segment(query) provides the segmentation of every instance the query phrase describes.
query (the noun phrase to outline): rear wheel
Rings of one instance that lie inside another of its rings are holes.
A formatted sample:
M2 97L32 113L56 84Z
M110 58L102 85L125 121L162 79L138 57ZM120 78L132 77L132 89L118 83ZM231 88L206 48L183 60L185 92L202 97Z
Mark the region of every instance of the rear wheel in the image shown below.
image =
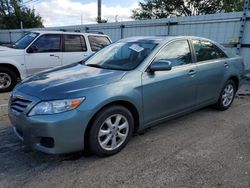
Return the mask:
M10 91L14 88L18 81L18 78L14 71L8 68L4 67L0 67L0 92L6 92Z
M220 95L220 97L216 105L216 108L219 110L223 110L221 111L228 109L231 105L234 99L236 92L236 86L234 82L235 81L229 80L228 80L224 86Z
M106 108L97 114L91 126L89 134L89 139L88 141L90 149L93 153L99 156L108 156L117 153L123 149L129 140L132 134L134 126L134 120L132 115L130 111L126 108L122 106L111 106Z

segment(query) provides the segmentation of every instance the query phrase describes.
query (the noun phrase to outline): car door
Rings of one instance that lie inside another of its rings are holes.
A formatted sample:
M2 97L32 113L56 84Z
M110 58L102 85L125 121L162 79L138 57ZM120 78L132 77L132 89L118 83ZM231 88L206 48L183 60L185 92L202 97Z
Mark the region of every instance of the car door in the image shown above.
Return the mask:
M200 105L212 102L212 101L216 100L219 95L222 88L223 82L223 76L225 69L227 66L227 58L224 52L211 42L203 40L192 40L192 43L194 48L196 59L196 64L197 66L196 71L197 99L197 105Z
M74 63L81 61L90 55L91 55L91 52L87 50L86 41L83 35L71 34L65 34L63 35L64 41L63 60L63 65L66 65Z
M179 40L171 42L164 47L160 51L156 56L153 63L158 60L169 60L172 64L172 70L166 71L144 72L142 76L143 94L144 113L144 117L145 123L149 123L155 120L167 117L186 110L190 108L195 105L195 97L196 88L194 83L195 77L196 65L192 61L192 57L191 53L190 46L187 40Z
M62 64L62 50L61 39L61 35L57 34L44 34L37 38L26 51L25 58L27 73L29 75L47 69L55 67L63 65Z

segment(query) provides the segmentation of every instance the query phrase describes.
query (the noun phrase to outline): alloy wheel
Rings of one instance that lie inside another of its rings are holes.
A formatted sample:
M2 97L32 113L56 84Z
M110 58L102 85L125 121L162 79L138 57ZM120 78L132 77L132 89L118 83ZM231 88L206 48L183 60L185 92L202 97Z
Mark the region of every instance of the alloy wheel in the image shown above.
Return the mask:
M230 105L234 97L234 88L232 84L228 84L225 88L222 95L222 104L226 107Z
M11 84L11 77L6 73L1 73L0 71L0 89L4 89L8 88Z
M116 149L120 147L125 141L128 135L129 131L129 124L127 118L120 114L116 114L108 117L100 127L98 134L98 141L100 145L104 150L108 150L111 151Z

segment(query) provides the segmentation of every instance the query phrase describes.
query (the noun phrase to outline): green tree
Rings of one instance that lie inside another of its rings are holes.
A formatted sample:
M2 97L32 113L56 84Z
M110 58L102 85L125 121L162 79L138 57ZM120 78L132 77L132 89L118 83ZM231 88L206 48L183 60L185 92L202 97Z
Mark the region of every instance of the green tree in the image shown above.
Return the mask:
M212 14L218 12L225 11L223 12L241 11L243 6L243 0L145 0L140 2L139 3L139 8L132 10L132 15L131 17L135 19L151 19L164 18L172 16L188 16L206 14Z
M179 9L178 9L181 14L181 15L190 16L194 15L209 14L213 14L217 12L221 11L221 6L222 8L223 2L220 0L201 0L203 1L197 0L189 0L185 1L185 0L181 2L183 2L183 6Z
M223 3L224 1L223 6L223 10L226 12L232 12L236 11L234 12L242 11L243 7L244 0L224 0ZM250 3L249 5L249 10L250 8Z
M0 0L0 29L16 29L20 28L20 24L22 21L24 29L25 28L30 28L43 27L42 20L42 19L39 15L35 14L35 10L34 9L30 9L24 6L22 6L22 1L20 0Z
M168 17L172 15L178 15L179 13L175 11L176 7L177 6L181 6L180 4L180 0L144 0L146 1L139 2L139 8L132 10L132 18L137 19L152 19L163 18Z
M109 21L106 19L102 19L99 17L97 17L96 20L97 23L107 23Z

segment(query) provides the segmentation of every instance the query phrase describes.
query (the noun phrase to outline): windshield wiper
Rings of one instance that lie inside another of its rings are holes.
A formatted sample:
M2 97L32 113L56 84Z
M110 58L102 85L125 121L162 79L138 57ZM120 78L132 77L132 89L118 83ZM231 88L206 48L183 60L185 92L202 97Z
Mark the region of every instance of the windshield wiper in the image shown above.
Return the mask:
M101 68L105 69L106 68L101 65L97 64L86 64L84 65L97 68Z

